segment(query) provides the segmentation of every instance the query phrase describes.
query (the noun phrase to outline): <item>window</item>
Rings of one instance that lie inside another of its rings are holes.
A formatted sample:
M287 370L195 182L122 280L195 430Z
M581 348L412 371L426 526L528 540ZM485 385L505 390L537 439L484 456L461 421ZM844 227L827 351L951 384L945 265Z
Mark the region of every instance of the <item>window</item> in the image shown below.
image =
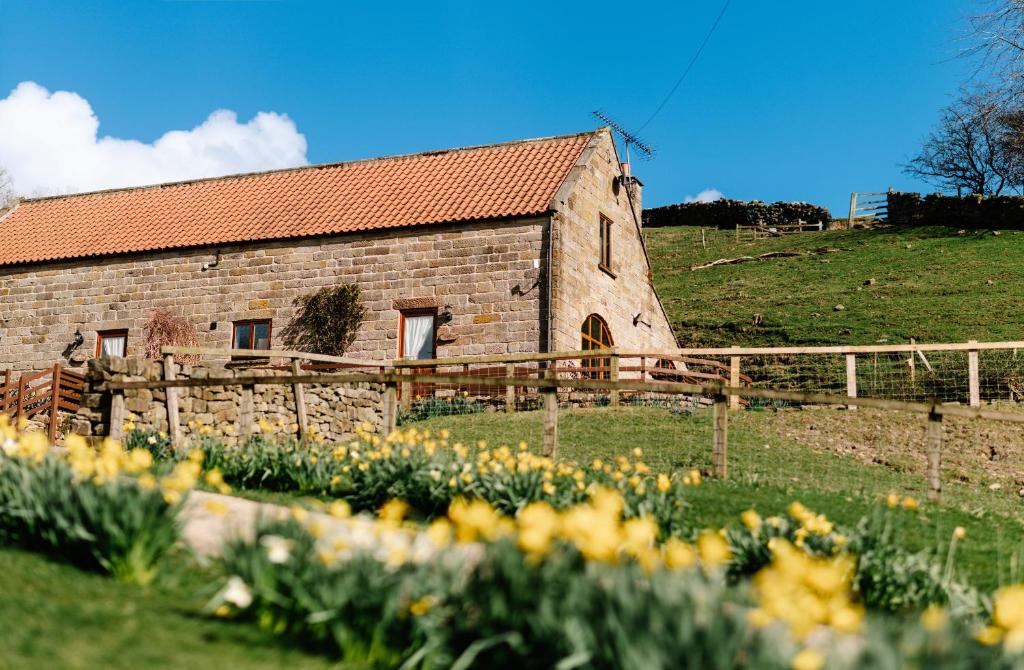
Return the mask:
M436 323L435 325L436 308L421 310L410 310L402 311L400 319L399 357L410 359L429 359L435 357Z
M596 314L591 314L586 318L581 329L581 350L587 350L604 349L612 347L614 343L609 329L604 319ZM582 365L588 377L593 378L610 379L611 358L583 358Z
M602 214L600 217L600 229L599 234L600 254L599 267L608 273L614 275L612 271L612 244L611 240L612 232L612 222L609 218Z
M128 333L127 329L103 331L98 332L96 353L96 357L125 357L127 353L127 343Z
M233 343L232 348L237 349L267 350L271 349L271 320L247 320L234 322Z

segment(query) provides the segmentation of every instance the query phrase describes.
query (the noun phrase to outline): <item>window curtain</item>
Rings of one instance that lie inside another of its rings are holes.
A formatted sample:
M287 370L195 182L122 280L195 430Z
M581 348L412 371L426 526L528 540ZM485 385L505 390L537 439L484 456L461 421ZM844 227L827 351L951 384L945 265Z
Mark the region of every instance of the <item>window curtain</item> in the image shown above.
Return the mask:
M124 357L126 346L126 338L123 336L112 336L103 338L101 346L101 355L111 357Z
M404 319L405 329L404 336L404 357L412 359L425 359L434 357L433 335L434 325L434 316L411 316Z

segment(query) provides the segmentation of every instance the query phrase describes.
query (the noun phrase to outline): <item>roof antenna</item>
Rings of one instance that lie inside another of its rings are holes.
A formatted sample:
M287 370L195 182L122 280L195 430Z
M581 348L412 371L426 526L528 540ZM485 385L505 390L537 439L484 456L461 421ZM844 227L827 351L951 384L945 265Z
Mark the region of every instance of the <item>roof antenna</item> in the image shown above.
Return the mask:
M625 166L629 165L630 146L634 147L641 156L643 160L648 160L653 158L655 150L652 146L643 141L635 134L627 130L620 124L598 109L597 111L592 112L593 116L607 125L622 139L625 147Z

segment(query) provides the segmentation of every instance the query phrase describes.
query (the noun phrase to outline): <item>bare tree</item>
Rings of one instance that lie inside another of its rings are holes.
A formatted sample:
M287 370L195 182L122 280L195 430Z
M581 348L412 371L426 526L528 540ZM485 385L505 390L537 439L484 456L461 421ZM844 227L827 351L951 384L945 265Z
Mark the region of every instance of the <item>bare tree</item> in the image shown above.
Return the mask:
M986 0L985 4L988 10L970 18L973 46L966 50L967 55L980 56L980 66L999 81L1001 92L1011 98L1017 98L1024 94L1024 0Z
M930 182L943 189L954 190L960 195L975 193L983 195L999 195L1005 190L1024 186L1024 110L1004 104L1001 93L989 90L977 92L964 92L958 100L943 111L938 127L926 140L919 154L903 167L905 172Z

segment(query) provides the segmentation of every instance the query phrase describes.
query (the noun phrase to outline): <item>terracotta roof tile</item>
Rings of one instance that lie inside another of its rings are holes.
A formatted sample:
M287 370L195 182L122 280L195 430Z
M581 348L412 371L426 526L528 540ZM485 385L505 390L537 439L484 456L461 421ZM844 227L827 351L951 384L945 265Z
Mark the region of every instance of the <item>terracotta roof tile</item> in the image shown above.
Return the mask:
M249 241L325 235L356 231L533 215L547 211L553 198L595 132L574 135L444 151L85 194L24 200L0 222L0 266L26 263Z

